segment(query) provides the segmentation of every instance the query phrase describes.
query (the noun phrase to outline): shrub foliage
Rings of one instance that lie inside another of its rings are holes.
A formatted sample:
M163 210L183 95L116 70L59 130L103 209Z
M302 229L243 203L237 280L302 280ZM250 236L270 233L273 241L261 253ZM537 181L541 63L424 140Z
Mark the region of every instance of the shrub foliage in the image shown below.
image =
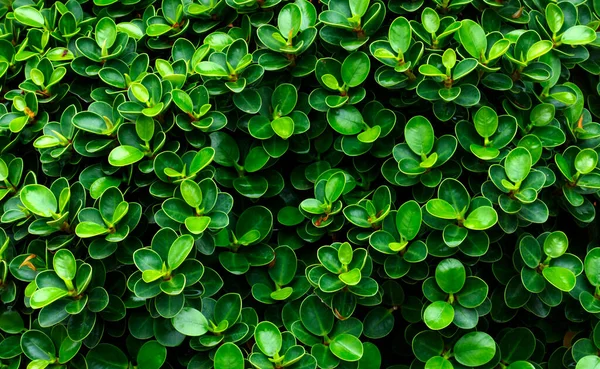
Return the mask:
M0 0L0 368L147 369L283 369L600 369L600 251L595 208L599 190L600 104L600 37L600 3L595 0L148 0Z

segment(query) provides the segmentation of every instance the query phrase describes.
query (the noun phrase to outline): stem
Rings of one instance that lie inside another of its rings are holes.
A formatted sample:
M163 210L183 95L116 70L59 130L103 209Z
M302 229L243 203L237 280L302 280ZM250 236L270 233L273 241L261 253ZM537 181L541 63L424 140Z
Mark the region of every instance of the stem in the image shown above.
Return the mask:
M408 77L410 81L415 81L416 79L416 77L413 72L409 69L409 70L404 71L404 74Z
M0 245L0 260L3 260L3 255L7 248L8 248L9 244L8 240L7 239L4 245Z
M234 162L233 165L239 176L242 177L244 175L245 171L242 165L241 167L237 162Z
M75 287L74 286L72 280L68 279L70 280L63 280L67 288L70 292L74 292L75 291Z
M448 350L447 352L443 353L443 357L446 359L448 359L454 356L452 350Z
M70 227L70 224L66 221L60 226L60 230L70 234L74 233L73 232Z
M16 191L16 187L11 184L8 179L5 179L4 182L6 186L6 187L11 193L15 193Z

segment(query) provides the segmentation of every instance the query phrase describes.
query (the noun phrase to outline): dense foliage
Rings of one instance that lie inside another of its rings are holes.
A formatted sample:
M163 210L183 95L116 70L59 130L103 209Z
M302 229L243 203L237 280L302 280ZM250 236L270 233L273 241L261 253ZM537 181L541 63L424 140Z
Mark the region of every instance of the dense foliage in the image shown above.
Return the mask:
M155 0L0 0L0 368L147 369L172 368L207 369L467 369L600 369L600 234L595 209L599 194L600 108L600 37L600 1L593 0Z

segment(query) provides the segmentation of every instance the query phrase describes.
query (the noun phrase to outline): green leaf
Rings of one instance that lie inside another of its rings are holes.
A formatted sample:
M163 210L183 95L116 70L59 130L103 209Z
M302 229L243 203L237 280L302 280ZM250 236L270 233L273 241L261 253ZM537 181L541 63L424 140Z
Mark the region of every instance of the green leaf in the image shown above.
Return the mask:
M84 238L88 238L97 236L109 233L109 229L103 225L93 222L89 222L85 221L80 223L76 226L75 232L79 237Z
M32 308L37 309L41 308L50 304L68 295L68 291L65 286L64 288L58 287L47 287L36 290L30 298L30 304Z
M145 282L150 283L158 280L166 275L166 272L162 270L144 270L142 273L142 278Z
M368 144L371 143L375 142L380 136L381 132L381 126L374 126L366 130L358 135L357 138L360 142Z
M485 138L491 137L496 131L498 127L498 117L495 111L489 107L483 106L475 113L474 118L475 129L479 135Z
M424 116L415 116L408 121L404 131L406 142L410 148L415 154L419 155L423 154L428 155L433 148L435 138L433 128L430 122Z
M198 73L204 76L213 77L227 77L229 74L225 68L218 64L214 62L206 61L202 61L195 68Z
M95 39L98 45L103 49L107 49L111 48L114 44L116 40L117 36L117 30L115 22L109 17L105 17L96 22L95 35Z
M178 332L187 336L195 337L204 335L208 330L208 322L204 315L199 311L190 307L185 307L174 317L170 319L173 326Z
M329 246L321 246L317 251L317 256L322 265L328 270L333 273L338 274L343 271L343 265L339 257L340 252L333 247ZM346 253L343 250L342 253Z
M460 291L464 286L466 279L466 272L462 263L458 259L449 258L441 261L436 268L435 273L435 279L438 285L441 289L443 291L450 294L454 294Z
M334 321L334 316L329 307L320 301L319 297L312 295L303 300L300 309L300 318L305 328L311 333L318 336L323 336L329 333L333 327Z
M282 337L280 332L276 325L272 323L267 321L263 321L257 325L254 332L254 336L257 344L260 350L266 355L270 357L274 357L276 355L281 351L282 345Z
M99 115L93 112L89 111L84 111L76 114L73 118L73 125L82 130L96 134L101 135L105 134L111 131L109 128L105 119Z
M412 34L412 29L409 22L405 17L399 17L394 20L390 26L388 38L389 38L390 44L393 50L404 53L408 51L411 42Z
M570 292L575 286L576 282L576 278L572 271L565 268L559 267L547 267L542 270L543 275L546 280L555 287L562 291L566 292Z
M233 95L233 100L236 106L241 110L247 113L254 114L258 112L261 108L262 104L262 99L260 94L255 90L249 89L245 89L240 93Z
M45 21L43 16L40 11L35 8L31 6L20 6L14 10L14 16L16 20L25 25L36 28L40 28L44 27Z
M426 207L427 211L432 215L438 218L445 219L457 219L457 213L455 209L451 204L446 201L442 199L432 199L427 202Z
M294 132L294 122L291 118L286 116L287 117L281 117L276 119L271 122L271 126L274 132L280 137L285 140L291 137Z
M168 254L168 259L167 264L171 270L177 269L185 260L193 248L194 246L194 238L190 235L182 235L175 240L169 249Z
M568 245L568 239L565 233L561 231L556 231L551 233L545 238L543 246L543 250L546 255L552 258L557 258L563 255L567 251Z
M217 302L215 306L214 316L215 322L220 323L224 321L228 322L230 326L234 324L237 320L241 314L242 306L241 295L234 293L229 293L222 296Z
M396 227L399 233L405 238L410 241L418 235L422 221L422 213L420 207L416 201L411 200L404 203L398 210L396 214Z
M331 203L337 201L342 194L344 190L346 181L346 177L343 172L340 171L332 175L327 181L325 187L325 198Z
M130 87L132 93L135 97L137 99L143 103L145 103L149 101L150 97L150 93L146 87L141 83L132 83Z
M154 119L143 115L137 117L135 124L136 126L136 132L141 139L147 142L151 140L154 134Z
M452 306L448 303L444 301L437 301L432 303L426 307L423 313L423 321L430 329L435 330L440 330L450 325L454 318L454 310Z
M57 206L58 206L56 198L52 192L45 186L35 184L31 184L22 188L20 192L20 198L22 202L29 211L37 215L44 217L51 217L57 210Z
M9 175L9 169L5 161L1 159L0 160L0 181L3 181L7 179Z
M490 228L495 225L498 220L498 215L493 207L487 206L482 206L469 213L463 224L464 227L473 230L485 230Z
M469 276L471 277L467 277L464 285L460 292L456 295L457 299L461 306L468 308L475 308L483 304L488 294L489 288L485 281L477 277Z
M176 89L176 90L171 91L173 101L180 109L186 113L190 114L194 112L194 105L192 100L190 96L184 91Z
M421 17L421 22L423 26L428 33L436 33L440 26L440 20L438 15L436 11L428 7L422 10Z
M461 28L458 31L458 35L461 43L468 53L473 57L479 60L483 57L487 47L486 35L482 27L471 19L463 19Z
M529 329L522 327L518 328L510 329L502 338L499 343L500 351L502 355L502 360L508 363L513 363L530 358L535 350L536 344L536 337Z
M214 369L244 369L244 357L241 350L233 343L227 342L220 346L216 351L214 357Z
M339 275L339 279L347 285L353 286L358 285L361 279L361 273L359 269L355 268L347 272L342 273Z
M369 5L369 1L365 0L350 0L349 2L350 10L353 16L356 17L363 17L364 15L367 11Z
M58 354L59 358L59 362L68 362L76 356L82 345L82 342L73 341L71 338L68 337L64 339L60 345Z
M44 75L39 69L35 68L30 71L30 77L34 83L40 86L44 85L45 77Z
M163 265L163 261L160 255L155 251L151 249L147 248L140 248L133 253L133 260L136 266L140 271L155 270L161 270Z
M29 330L24 332L20 340L20 345L23 352L30 360L45 360L52 361L55 357L55 347L51 339L41 331L37 330Z
M285 116L291 113L296 105L298 98L298 94L296 88L291 84L285 83L283 84L279 84L273 92L271 102L273 109L275 114L279 114L279 116Z
M365 81L369 74L370 70L370 60L367 54L359 51L351 54L346 58L342 64L341 71L342 78L345 84L349 87L355 87L361 85ZM356 1L368 4L368 1L362 0L354 0Z
M464 335L455 343L453 352L454 352L456 360L461 364L470 367L472 367L484 365L491 361L496 352L496 344L491 336L483 332L472 332Z
M596 168L598 161L598 155L596 151L592 149L587 148L580 151L575 158L574 166L577 171L582 174L587 174L591 172Z
M358 338L351 334L343 333L344 334L337 335L330 343L329 347L332 353L339 358L345 361L351 362L360 360L363 355L364 350L362 342Z
M371 223L369 221L369 215L367 211L362 207L358 205L349 205L343 209L343 213L347 220L353 224L363 228L367 228L371 227Z
M446 49L442 55L442 63L446 69L453 69L456 63L456 53L453 49L449 48L450 49Z
M252 243L257 243L264 239L271 231L273 223L273 215L268 209L262 206L254 206L245 209L240 215L237 223L235 233L238 237L242 237L249 232L256 231L261 235Z
M247 156L245 160L245 170L250 173L256 172L263 168L268 162L271 158L264 148L262 146L258 146L251 149ZM283 117L279 119L284 119Z
M189 170L190 175L197 173L206 167L212 162L216 155L215 149L211 147L206 147L199 150L194 156L191 162Z
M298 225L305 219L301 212L299 211L297 207L287 206L280 209L277 215L277 221L283 225L290 226Z
M584 265L585 273L590 283L594 286L600 286L600 248L596 247L588 251L585 257L584 261Z
M382 306L378 306L370 310L364 318L364 335L369 338L373 339L382 338L388 335L393 329L395 321L393 314ZM364 344L365 352L363 358L368 355L367 348L367 344Z
M117 167L121 167L133 164L143 159L145 154L140 150L135 147L131 146L123 145L124 146L119 146L113 149L108 156L108 160L111 165Z
M158 341L148 341L142 345L138 352L137 357L137 365L139 369L160 369L166 360L167 356L167 351L166 347L157 342Z
M0 314L0 330L10 334L16 334L21 333L24 329L24 322L21 316L18 311L14 310L7 310Z
M277 23L279 30L284 37L291 39L295 37L300 30L302 21L302 14L300 8L295 4L286 4L279 12L278 17L278 21Z
M552 33L556 33L562 28L564 21L564 15L562 11L559 6L553 3L549 3L546 7L545 11L546 21Z
M347 265L351 263L353 258L353 250L349 243L345 242L340 245L340 246L338 250L338 255L337 255L340 262L341 263Z
M530 119L531 123L535 126L545 126L549 124L552 120L555 114L555 106L551 104L544 103L535 106L530 113Z
M329 109L327 113L327 120L330 126L336 131L344 135L354 135L362 132L365 125L362 115L356 107L350 105L346 105L336 109Z
M522 237L519 243L519 248L520 254L525 264L531 268L536 268L542 260L541 248L537 240L528 234L527 236Z
M88 369L124 369L128 368L128 360L121 350L113 345L102 343L93 348L87 353L86 358Z
M532 45L527 52L527 56L526 57L527 61L532 61L542 56L551 51L553 47L553 43L548 40L541 40Z
M196 182L192 180L187 179L182 181L180 187L182 196L186 203L190 206L194 208L198 208L202 204L203 196L200 187Z
M506 158L505 163L505 168L506 174L511 181L515 183L519 183L523 181L528 175L531 169L532 164L532 160L531 155L528 150L522 147L518 147L510 151L510 152Z
M592 28L582 25L579 25L568 28L560 37L560 41L567 45L584 45L595 41L596 37L596 32Z
M61 279L66 280L74 280L77 270L77 266L75 258L70 250L64 249L60 249L55 253L53 260L53 268L56 273Z
M425 363L425 369L452 369L453 367L451 362L445 358L441 356L435 356L431 358Z
M580 359L576 364L576 369L598 369L600 366L600 358L596 355L589 355Z

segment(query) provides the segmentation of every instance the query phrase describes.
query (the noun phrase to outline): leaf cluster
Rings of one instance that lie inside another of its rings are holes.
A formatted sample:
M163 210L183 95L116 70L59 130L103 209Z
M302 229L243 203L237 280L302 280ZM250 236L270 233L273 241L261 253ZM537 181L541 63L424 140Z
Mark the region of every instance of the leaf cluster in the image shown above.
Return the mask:
M596 213L600 192L600 96L600 2L585 0L0 0L0 369L249 369L600 369L600 235Z

